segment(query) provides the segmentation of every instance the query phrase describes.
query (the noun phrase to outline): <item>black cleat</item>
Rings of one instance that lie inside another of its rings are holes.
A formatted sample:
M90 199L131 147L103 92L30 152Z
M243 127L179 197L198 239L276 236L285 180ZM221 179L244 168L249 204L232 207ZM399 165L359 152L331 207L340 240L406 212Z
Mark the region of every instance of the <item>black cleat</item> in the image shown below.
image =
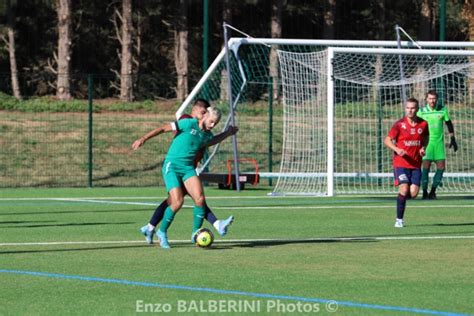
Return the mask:
M427 190L423 190L422 198L423 200L427 200L429 197L428 191Z
M435 190L433 187L428 196L428 199L432 200L436 200L437 198L435 191Z

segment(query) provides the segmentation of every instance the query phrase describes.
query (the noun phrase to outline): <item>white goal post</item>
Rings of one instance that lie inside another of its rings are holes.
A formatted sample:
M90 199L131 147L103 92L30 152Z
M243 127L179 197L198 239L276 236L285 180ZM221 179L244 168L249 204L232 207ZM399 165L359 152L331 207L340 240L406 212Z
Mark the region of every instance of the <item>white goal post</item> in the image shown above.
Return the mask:
M306 194L326 196L341 193L379 193L394 192L395 188L391 184L390 153L377 142L372 142L365 148L355 140L358 134L370 135L374 132L377 139L384 134L393 122L403 114L399 89L395 85L407 84L417 88L416 97L422 102L427 88L438 88L435 80L441 80L442 97L450 112L460 144L460 150L454 155L448 150L447 165L443 187L439 191L460 192L474 192L474 185L470 176L465 176L461 182L456 174L469 175L474 169L471 160L474 113L471 90L468 101L465 90L472 85L472 70L453 76L454 67L438 67L442 79L430 79L433 74L408 76L412 72L421 71L421 67L407 68L407 82L400 82L398 62L391 69L390 76L398 79L398 83L392 80L387 84L367 84L369 75L387 81L385 74L376 72L390 69L387 65L381 68L376 56L423 56L429 53L432 59L438 58L440 51L453 51L441 56L463 52L471 56L474 48L474 42L418 42L421 50L413 42L401 42L402 49L397 49L397 41L361 41L231 38L229 42L231 57L230 70L234 107L240 129L238 136L240 157L252 157L258 161L261 178L277 180L274 190L274 194ZM227 74L223 49L191 92L176 114L181 115L196 98L206 98L219 107L227 114ZM311 96L296 109L301 112L291 112L285 95L293 84L284 83L292 76L284 76L282 59L277 59L277 50L311 58L314 64L305 70L310 78L316 74L318 84L308 84L303 92ZM329 70L329 54L340 56L360 55L366 49L389 49L386 54L364 53L375 57L369 62L351 57L344 61L347 70L365 69L364 64L371 65L368 69L379 69L371 74L364 71L354 72L360 76L355 78L351 73L334 74L337 69ZM211 172L219 172L232 155L231 143L223 143L218 150L213 151L208 162L213 159L209 166ZM374 157L375 162L357 158L356 152L365 157ZM342 152L340 146L349 140L353 142ZM345 48L359 50L359 53L344 52ZM301 115L298 121L292 122L290 116ZM449 65L450 56L438 65ZM257 142L269 138L268 146ZM261 110L269 113L267 121ZM224 118L223 129L230 122ZM308 133L312 127L318 134ZM416 64L416 60L404 62ZM295 160L287 159L294 154ZM299 147L306 142L311 145ZM314 104L325 104L315 108ZM463 58L472 61L472 57ZM314 69L310 75L308 69Z

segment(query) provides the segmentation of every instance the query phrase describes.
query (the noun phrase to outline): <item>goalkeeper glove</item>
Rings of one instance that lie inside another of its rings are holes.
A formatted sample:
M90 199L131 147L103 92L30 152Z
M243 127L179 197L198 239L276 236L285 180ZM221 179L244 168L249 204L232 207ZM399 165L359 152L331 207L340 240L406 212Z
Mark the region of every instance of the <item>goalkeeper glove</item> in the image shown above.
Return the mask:
M449 148L453 147L454 152L456 152L458 150L458 146L456 142L456 140L454 136L451 136L450 145L449 143Z

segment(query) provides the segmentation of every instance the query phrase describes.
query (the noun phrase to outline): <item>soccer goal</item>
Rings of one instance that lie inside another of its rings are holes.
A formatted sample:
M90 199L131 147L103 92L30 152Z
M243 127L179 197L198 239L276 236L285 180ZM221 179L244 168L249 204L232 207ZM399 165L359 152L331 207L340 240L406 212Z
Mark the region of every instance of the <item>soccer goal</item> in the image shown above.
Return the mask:
M472 161L474 133L474 105L473 101L474 85L474 50L428 50L361 48L329 48L323 51L312 53L296 53L279 50L284 102L285 127L281 168L282 174L295 176L280 176L274 193L289 194L323 194L331 196L335 193L384 193L393 191L392 154L383 144L383 140L393 123L404 115L403 99L414 97L423 102L426 92L432 89L439 91L440 99L447 107L456 126L457 137L463 145L457 153L447 150L447 170L443 182L443 190L451 192L474 191L474 165ZM400 60L404 70L400 72Z
M230 56L230 77L228 77L223 49L178 111L179 116L196 98L205 97L228 114L227 82L231 81L236 119L239 126L238 145L239 156L258 160L261 179L275 179L274 194L331 195L341 193L383 193L395 191L391 170L391 153L383 147L383 138L394 121L403 115L402 91L423 101L425 91L435 88L448 108L454 124L460 149L456 154L448 150L446 174L440 191L459 192L474 192L472 155L474 139L474 107L472 99L474 84L472 63L474 43L446 42L418 42L422 51L410 42L401 42L403 49L395 50L397 41L348 41L265 39L234 39L229 40ZM211 153L206 165L212 173L225 170L225 163L232 155L232 146L229 141ZM404 73L400 73L400 59L403 63ZM224 120L223 129L231 119Z

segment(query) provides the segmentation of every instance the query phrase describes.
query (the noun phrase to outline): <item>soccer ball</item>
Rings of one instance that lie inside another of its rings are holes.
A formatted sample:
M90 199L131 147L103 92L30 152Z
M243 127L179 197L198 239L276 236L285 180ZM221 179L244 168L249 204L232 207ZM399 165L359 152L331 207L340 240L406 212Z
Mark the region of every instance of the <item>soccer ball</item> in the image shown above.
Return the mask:
M211 246L214 240L214 236L212 232L209 229L205 228L200 228L195 234L195 242L198 247L203 247L203 248Z

